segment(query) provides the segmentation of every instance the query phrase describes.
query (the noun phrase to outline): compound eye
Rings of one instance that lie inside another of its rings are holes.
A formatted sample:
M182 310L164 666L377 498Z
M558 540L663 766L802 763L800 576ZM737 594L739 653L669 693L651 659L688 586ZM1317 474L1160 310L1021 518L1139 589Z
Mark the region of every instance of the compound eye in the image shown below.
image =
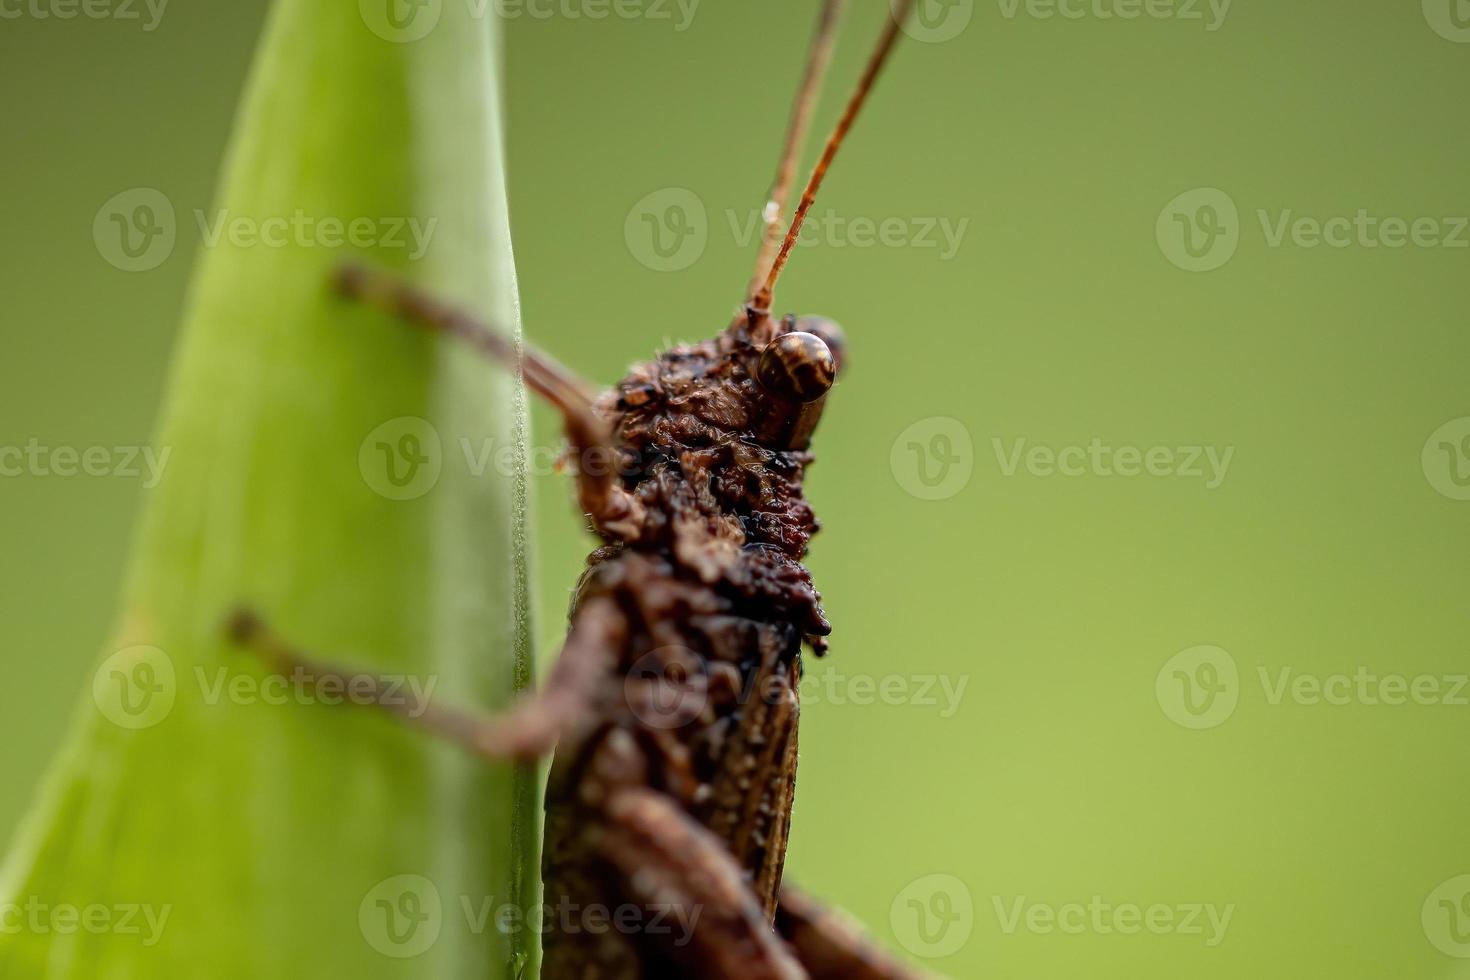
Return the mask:
M831 351L836 368L840 372L844 365L846 354L846 340L843 330L834 320L819 316L804 316L797 319L794 325L795 330L814 334L822 339Z
M797 331L775 338L761 353L757 373L760 384L767 390L775 394L801 402L810 402L822 397L832 386L835 380L836 366L831 350L823 339L812 333Z

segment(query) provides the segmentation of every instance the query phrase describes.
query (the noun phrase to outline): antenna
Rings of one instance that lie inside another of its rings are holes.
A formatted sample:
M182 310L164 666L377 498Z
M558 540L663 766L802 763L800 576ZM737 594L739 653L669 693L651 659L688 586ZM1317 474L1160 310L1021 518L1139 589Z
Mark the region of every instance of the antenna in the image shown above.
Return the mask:
M795 180L798 160L834 49L838 25L846 0L824 0L811 43L805 70L791 111L782 152L764 211L762 241L751 280L746 291L747 299L753 297L764 281L781 240L781 224Z
M913 7L913 0L895 0L890 18L859 82L811 175L789 229L764 284L752 299L751 305L757 309L768 310L772 301L774 288L799 235L801 227L832 161L870 93L897 40L900 29Z

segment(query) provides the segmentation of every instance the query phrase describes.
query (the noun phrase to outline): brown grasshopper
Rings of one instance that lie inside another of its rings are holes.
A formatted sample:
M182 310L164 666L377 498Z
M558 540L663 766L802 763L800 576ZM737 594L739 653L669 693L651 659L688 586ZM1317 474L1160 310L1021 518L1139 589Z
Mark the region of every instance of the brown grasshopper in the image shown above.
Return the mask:
M824 0L771 192L761 249L741 313L717 338L661 353L600 397L545 354L517 348L490 327L418 290L360 269L345 270L337 283L343 292L433 331L454 336L516 366L528 387L560 410L576 467L577 500L604 544L591 554L574 599L566 645L542 689L498 718L480 718L436 706L378 704L489 759L529 759L555 750L546 796L543 880L546 893L609 909L626 902L672 905L687 922L687 942L621 932L549 929L544 937L544 978L893 978L918 976L870 944L842 919L781 884L797 766L798 691L803 643L822 656L831 630L802 559L818 524L801 486L811 439L843 360L842 333L827 319L772 316L772 293L826 172L892 50L913 0L899 0L809 180L783 239L779 223L794 184L796 162L832 51L843 0ZM326 677L338 673L294 651L252 614L242 611L231 623L235 638L259 651L274 669Z

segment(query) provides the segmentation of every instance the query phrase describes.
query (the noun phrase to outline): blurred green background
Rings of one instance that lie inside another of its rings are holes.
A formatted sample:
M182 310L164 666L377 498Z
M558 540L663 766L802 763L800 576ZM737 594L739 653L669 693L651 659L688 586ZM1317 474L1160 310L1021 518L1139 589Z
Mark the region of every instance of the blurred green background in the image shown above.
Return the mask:
M1462 4L1081 0L924 3L924 13L834 170L780 291L778 307L835 316L848 330L852 363L828 407L809 490L825 523L810 562L835 627L831 657L810 667L791 877L851 909L890 945L956 977L1470 977L1470 901L1459 907L1470 865L1470 700L1467 631L1470 417L1464 96L1470 77L1470 11ZM588 376L611 382L631 360L723 327L749 275L749 224L764 196L815 4L642 2L600 19L596 1L510 4L506 41L511 206L527 334ZM193 257L265 3L170 4L158 20L40 18L18 5L0 23L0 123L5 145L0 446L126 446L148 442ZM0 476L4 660L0 832L10 834L60 737L109 622L142 480L38 475ZM178 246L157 269L121 272L93 244L92 221L109 197L135 186L161 190L178 211ZM560 476L537 475L542 655L555 652L569 589L590 546ZM817 129L828 127L878 28L882 4L869 0L849 18ZM537 445L557 445L553 420L538 413Z

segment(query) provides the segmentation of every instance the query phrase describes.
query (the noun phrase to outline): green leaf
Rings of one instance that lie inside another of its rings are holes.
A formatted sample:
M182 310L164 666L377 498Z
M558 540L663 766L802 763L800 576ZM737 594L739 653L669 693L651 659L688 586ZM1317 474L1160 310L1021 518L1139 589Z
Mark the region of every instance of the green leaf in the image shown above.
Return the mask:
M295 643L333 659L431 683L442 702L501 706L529 682L524 401L514 380L473 353L339 301L326 286L333 266L350 255L388 266L509 326L517 316L503 177L496 26L464 4L407 5L389 0L280 0L271 17L235 132L219 205L200 228L204 241L156 450L168 454L164 478L147 503L116 628L62 755L0 875L0 976L29 978L510 977L529 972L539 937L492 914L505 904L535 902L539 811L534 770L484 765L367 710L313 704L334 692L266 683L270 674L222 639L221 622L234 604L249 603ZM405 34L387 20L384 10L415 17Z

